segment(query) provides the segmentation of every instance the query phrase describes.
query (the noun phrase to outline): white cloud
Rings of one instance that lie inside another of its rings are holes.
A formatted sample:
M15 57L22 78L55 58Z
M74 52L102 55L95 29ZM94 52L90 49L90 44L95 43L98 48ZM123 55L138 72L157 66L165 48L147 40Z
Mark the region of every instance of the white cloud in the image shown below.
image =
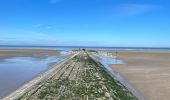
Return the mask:
M154 5L144 4L122 4L114 7L114 12L119 15L128 16L133 16L147 13L152 11L158 7Z
M6 42L10 41L17 42L15 41L21 42L21 43L25 41L26 42L39 42L40 39L41 40L56 40L56 38L54 38L54 37L47 34L40 33L36 32L28 31L18 30L14 30L9 32L8 31L4 32L0 32L1 37L0 40L1 41L6 41ZM40 41L41 42L43 41Z
M112 44L110 43L109 43L105 41L91 41L79 40L75 40L65 39L61 37L59 37L55 34L48 34L36 32L20 30L13 30L9 32L7 31L1 31L0 29L0 34L1 36L0 41L0 45L44 45L48 46L53 45L53 46L57 45L61 46L65 45L70 46L108 46Z
M34 25L35 28L39 28L46 29L52 29L52 26L43 24L38 24Z

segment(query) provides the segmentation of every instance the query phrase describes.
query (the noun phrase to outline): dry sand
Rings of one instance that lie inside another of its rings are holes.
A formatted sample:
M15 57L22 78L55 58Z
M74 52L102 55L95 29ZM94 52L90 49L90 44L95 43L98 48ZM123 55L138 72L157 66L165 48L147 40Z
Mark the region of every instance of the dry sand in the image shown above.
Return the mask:
M170 52L166 51L162 52L164 51L118 51L118 58L122 59L124 60L126 64L122 65L112 65L112 68L123 75L127 81L128 80L131 83L149 100L170 100Z
M59 54L59 52L55 50L51 50L39 49L0 49L0 60L1 58L16 57L42 57L55 56Z

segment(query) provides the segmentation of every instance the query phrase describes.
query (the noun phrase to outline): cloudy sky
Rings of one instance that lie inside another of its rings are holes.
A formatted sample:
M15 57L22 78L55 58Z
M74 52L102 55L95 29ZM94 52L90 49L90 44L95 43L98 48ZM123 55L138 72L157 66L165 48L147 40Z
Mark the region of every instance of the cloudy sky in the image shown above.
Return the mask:
M57 46L114 46L147 47L170 47L170 0L0 0L0 45L34 45Z

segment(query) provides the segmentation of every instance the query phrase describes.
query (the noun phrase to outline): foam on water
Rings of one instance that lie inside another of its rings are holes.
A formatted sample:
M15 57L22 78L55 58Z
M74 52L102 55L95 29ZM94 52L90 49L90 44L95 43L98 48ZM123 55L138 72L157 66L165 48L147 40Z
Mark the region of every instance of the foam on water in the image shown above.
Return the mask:
M70 51L65 51L64 50L60 51L60 54L63 55L69 55L70 53Z
M106 65L117 64L124 64L124 62L122 60L114 58L111 54L100 53L96 55L100 58L100 61L101 63Z

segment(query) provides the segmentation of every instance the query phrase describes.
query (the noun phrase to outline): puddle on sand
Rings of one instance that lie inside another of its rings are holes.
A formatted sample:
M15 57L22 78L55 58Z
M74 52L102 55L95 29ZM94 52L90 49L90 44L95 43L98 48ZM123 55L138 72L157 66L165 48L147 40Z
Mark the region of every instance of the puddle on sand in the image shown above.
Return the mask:
M42 58L24 57L14 57L5 59L1 59L0 62L0 98L1 98L9 94L14 91L21 86L31 80L35 77L44 72L50 68L50 63L56 63L61 61L65 59L63 57L61 58L55 56L53 57Z
M102 64L108 64L106 65L117 64L124 64L123 60L117 59L112 56L100 53L97 55L100 59L100 62L102 62Z

